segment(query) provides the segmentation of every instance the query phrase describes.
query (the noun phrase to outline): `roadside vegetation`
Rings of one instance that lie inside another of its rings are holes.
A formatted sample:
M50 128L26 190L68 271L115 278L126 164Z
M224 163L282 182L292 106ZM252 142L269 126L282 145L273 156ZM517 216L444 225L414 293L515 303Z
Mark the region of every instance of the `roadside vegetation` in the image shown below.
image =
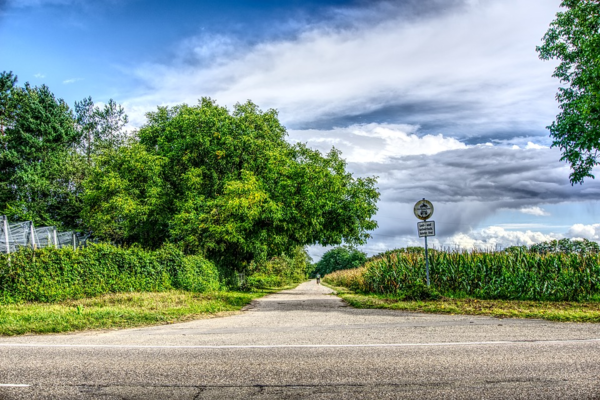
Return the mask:
M276 109L264 111L250 101L228 109L205 97L196 104L160 107L146 115L146 122L134 132L126 129L128 119L122 107L111 100L98 107L89 96L70 107L44 86L20 85L13 72L0 72L0 212L13 224L32 220L34 226L49 226L85 234L94 244L79 249L27 248L14 249L20 242L1 231L0 252L0 334L55 332L157 323L237 309L268 290L287 287L305 280L314 267L305 247L311 245L364 244L377 223L373 220L379 195L374 177L353 177L339 151L334 148L326 154L286 140L286 128L279 122Z
M499 252L457 252L433 250L429 254L431 286L426 285L424 251L420 248L409 248L390 251L371 258L359 268L337 271L325 276L323 281L330 286L346 289L339 292L351 305L362 307L389 308L416 311L494 315L504 317L529 317L563 321L581 321L600 322L600 259L596 243L585 241L580 242L565 239L536 245L531 248L515 247Z
M312 265L305 251L299 250L292 257L284 256L253 266L249 277L234 275L239 280L223 279L214 264L198 255L186 255L171 244L154 251L145 250L139 247L120 247L102 243L92 245L75 251L70 248L57 249L49 248L34 250L23 248L9 255L0 254L0 335L15 335L31 333L55 333L96 329L125 328L179 322L222 315L239 310L253 300L270 293L294 286L305 279Z
M415 300L401 299L397 296L387 295L356 293L345 288L328 285L334 289L340 297L352 306L358 308L389 309L413 312L459 315L482 315L503 318L531 318L562 322L589 322L600 323L600 304L596 302L545 302L510 300L484 300L469 298L448 298L442 296L435 300Z
M4 305L0 306L0 335L15 335L35 333L55 333L99 329L128 328L151 325L174 323L225 315L239 310L253 300L274 291L266 289L250 291L225 291L206 293L200 293L178 290L169 290L162 292L136 292L114 293L88 298L50 303L32 302Z

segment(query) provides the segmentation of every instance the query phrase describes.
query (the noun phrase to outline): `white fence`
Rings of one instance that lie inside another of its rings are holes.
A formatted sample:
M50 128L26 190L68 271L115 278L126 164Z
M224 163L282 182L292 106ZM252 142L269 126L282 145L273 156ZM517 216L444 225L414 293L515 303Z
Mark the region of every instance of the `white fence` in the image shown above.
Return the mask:
M34 249L48 247L54 247L58 248L71 247L75 249L82 246L85 246L89 239L88 237L73 231L63 232L58 232L54 226L35 228L32 221L28 221L15 223L9 223L6 216L1 216L0 223L0 252L5 253L10 253L14 252L20 247L30 247Z

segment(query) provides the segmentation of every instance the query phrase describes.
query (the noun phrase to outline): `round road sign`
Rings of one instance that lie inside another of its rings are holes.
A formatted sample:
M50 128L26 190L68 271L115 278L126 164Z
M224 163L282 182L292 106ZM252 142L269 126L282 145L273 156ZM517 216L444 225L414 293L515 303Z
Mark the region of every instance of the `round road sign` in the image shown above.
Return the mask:
M434 208L431 202L427 200L424 199L417 202L414 207L414 213L417 218L422 220L426 220L432 216L434 209Z

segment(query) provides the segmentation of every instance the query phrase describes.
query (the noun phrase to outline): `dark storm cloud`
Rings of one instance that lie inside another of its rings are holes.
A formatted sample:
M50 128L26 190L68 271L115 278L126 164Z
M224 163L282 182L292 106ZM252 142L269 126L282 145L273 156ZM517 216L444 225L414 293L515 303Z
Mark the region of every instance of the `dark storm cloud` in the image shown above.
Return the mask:
M356 124L367 124L373 122L395 124L408 124L419 125L423 133L433 133L442 129L451 129L459 124L456 117L467 113L476 106L475 102L441 102L434 99L414 102L393 103L397 97L402 97L398 94L387 100L390 104L385 104L372 110L365 112L361 110L348 110L342 115L326 115L314 120L297 126L289 125L294 129L329 129Z
M445 136L450 136L462 138L463 142L470 145L486 143L504 143L525 144L534 137L544 142L548 136L548 132L542 122L536 122L533 126L527 121L493 121L494 117L484 118L487 112L482 102L473 100L473 96L464 96L463 101L453 100L442 102L435 99L425 101L388 104L367 112L360 112L360 110L348 110L342 115L330 115L297 125L290 123L289 128L299 130L315 129L324 130L358 124L380 123L395 124L406 124L419 126L419 135L435 134L443 132ZM523 140L513 140L520 137Z
M441 202L450 203L469 201L492 203L502 203L505 207L511 204L515 207L529 204L552 203L577 199L583 201L596 199L595 189L600 189L600 182L591 180L584 186L571 186L568 179L569 170L565 164L559 161L560 153L557 149L516 149L493 146L476 146L465 149L446 151L433 155L417 155L394 158L385 163L374 163L350 164L354 170L362 174L374 174L380 177L380 186L387 200L402 202L412 201L408 194L418 190Z
M435 204L440 239L459 233L472 231L483 219L501 210L509 209L518 210L528 207L567 202L596 201L600 190L600 181L590 180L582 186L571 186L568 179L569 171L566 165L559 161L560 153L555 149L516 149L492 146L476 146L465 149L445 151L432 155L420 155L397 157L385 163L349 163L350 168L359 176L378 176L378 185L381 192L380 210L376 218L380 227L375 233L376 240L384 240L386 236L397 236L414 235L415 219L412 213L412 205L421 198L427 198ZM377 237L378 232L385 236Z

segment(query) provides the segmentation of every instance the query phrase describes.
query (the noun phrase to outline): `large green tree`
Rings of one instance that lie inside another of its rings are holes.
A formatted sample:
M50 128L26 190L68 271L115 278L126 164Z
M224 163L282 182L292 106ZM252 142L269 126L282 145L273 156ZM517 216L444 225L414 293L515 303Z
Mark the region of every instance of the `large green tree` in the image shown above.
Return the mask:
M543 39L543 45L536 48L542 60L556 59L560 61L554 72L553 76L558 78L567 86L559 88L556 96L561 112L557 115L556 119L548 128L553 139L553 146L561 148L562 154L561 160L569 163L572 169L570 177L571 183L583 183L585 177L595 178L591 171L598 163L598 150L600 146L600 2L596 0L562 0L561 5L565 10L557 13Z
M343 243L364 243L377 224L372 218L376 210L377 192L374 178L356 178L346 171L346 163L335 149L325 156L300 144L292 145L285 140L286 132L274 110L264 112L251 102L236 106L232 113L209 99L202 99L198 106L159 107L158 111L147 114L148 122L138 133L139 142L134 159L141 159L138 170L130 167L132 155L118 154L100 161L86 187L86 216L93 229L107 238L124 242L140 242L150 246L158 246L169 240L180 244L187 252L201 252L221 265L242 269L252 261L263 261L282 254L290 254L298 247L312 244L333 245ZM153 235L145 235L146 228L134 230L141 212L153 231ZM137 212L114 214L108 206L141 210ZM153 172L141 173L139 169L142 165Z
M62 99L56 99L47 86L33 87L26 83L22 88L16 85L16 76L5 72L0 75L0 123L1 127L0 146L0 214L6 214L13 220L31 220L38 225L56 225L70 227L77 226L81 204L78 198L81 178L78 174L81 159L72 151L80 139L81 135L74 125L73 113Z

